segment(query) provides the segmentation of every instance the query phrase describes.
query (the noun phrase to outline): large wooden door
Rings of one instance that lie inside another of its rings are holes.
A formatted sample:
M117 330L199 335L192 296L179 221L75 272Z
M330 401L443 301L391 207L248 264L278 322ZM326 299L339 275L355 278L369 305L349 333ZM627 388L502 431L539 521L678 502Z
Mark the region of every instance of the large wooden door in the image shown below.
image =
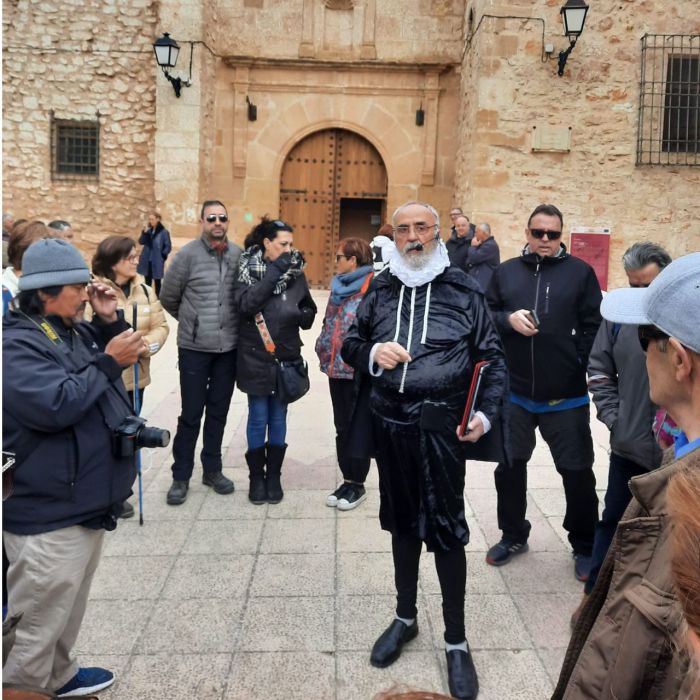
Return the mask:
M367 140L351 131L340 129L329 129L316 132L305 138L290 151L282 171L280 193L280 217L294 227L294 246L304 252L307 262L306 273L309 284L315 287L327 287L333 274L334 255L340 238L358 234L357 225L352 232L344 233L341 229L341 199L356 199L379 200L381 216L366 217L366 228L362 237L371 239L385 218L387 182L386 170L381 156ZM376 210L376 200L371 206Z

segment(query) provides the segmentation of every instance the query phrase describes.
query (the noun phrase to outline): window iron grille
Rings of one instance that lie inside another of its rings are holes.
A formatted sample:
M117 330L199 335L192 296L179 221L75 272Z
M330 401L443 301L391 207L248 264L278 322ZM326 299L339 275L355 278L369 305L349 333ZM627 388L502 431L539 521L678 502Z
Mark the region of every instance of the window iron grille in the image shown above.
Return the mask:
M640 95L636 165L649 164L653 165L700 166L700 35L673 35L645 34L641 41L641 66Z
M53 179L68 180L74 180L95 179L99 177L99 152L100 130L99 113L96 120L77 120L55 119L52 113L51 118L51 141L52 175Z

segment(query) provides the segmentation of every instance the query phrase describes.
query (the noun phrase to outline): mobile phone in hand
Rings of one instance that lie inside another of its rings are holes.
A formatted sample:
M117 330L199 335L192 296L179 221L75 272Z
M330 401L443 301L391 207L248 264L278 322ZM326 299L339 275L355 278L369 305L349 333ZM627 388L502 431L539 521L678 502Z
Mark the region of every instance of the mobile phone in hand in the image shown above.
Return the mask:
M532 309L527 312L527 314L528 318L535 327L536 328L538 328L540 324L540 321L536 311Z

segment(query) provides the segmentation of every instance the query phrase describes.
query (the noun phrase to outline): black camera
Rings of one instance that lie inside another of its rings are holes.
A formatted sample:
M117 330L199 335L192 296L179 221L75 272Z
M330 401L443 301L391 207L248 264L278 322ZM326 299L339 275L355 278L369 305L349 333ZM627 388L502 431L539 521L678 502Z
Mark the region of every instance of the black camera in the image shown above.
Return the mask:
M146 426L146 421L140 417L133 415L125 418L112 434L113 455L118 458L130 457L134 455L138 449L156 447L167 447L170 441L170 432L164 429Z

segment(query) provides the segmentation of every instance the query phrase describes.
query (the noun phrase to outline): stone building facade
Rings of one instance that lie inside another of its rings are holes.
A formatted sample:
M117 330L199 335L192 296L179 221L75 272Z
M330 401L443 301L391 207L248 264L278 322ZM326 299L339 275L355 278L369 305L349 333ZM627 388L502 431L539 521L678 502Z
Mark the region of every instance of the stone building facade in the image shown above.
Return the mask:
M238 241L261 214L286 217L296 226L298 244L306 251L313 284L327 284L338 238L349 233L370 236L398 204L412 197L432 202L445 217L451 205L461 205L474 221L489 221L506 258L519 252L527 215L536 204L550 200L564 210L566 235L574 225L609 229L609 285L624 284L618 261L626 245L643 238L661 241L675 255L700 248L700 155L693 153L696 166L680 165L678 152L668 165L636 165L641 69L652 53L641 48L643 35L700 35L694 0L679 0L670 6L650 0L592 0L586 27L560 78L555 55L567 45L558 12L564 0L266 0L112 0L80 6L76 0L3 0L4 62L4 207L16 215L70 219L81 233L86 254L105 233L136 234L147 212L156 207L179 243L197 234L198 204L205 198L221 198L229 207ZM52 178L51 109L56 119L100 119L100 177L69 181ZM178 98L155 64L150 44L167 30L182 47L175 74L192 82ZM682 46L682 55L700 60L698 36Z
M36 3L25 0L3 0L3 209L18 218L61 219L70 220L88 254L105 234L137 234L155 203L154 195L156 94L152 43L156 28L158 3L151 0L106 0L86 3L81 0ZM99 131L99 175L57 176L52 172L52 143L55 139L55 125L66 121L96 124Z

